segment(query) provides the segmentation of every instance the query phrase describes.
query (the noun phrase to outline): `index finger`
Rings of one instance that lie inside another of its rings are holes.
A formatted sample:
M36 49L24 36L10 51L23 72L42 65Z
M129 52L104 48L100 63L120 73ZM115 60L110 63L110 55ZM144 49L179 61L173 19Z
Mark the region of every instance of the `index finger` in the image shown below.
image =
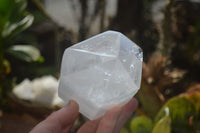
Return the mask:
M67 129L69 130L78 116L79 112L79 108L78 104L74 101L70 100L67 106L53 113L43 121L36 126L30 133L39 133L37 132L47 133L51 132L52 133L58 133L62 131L63 129Z

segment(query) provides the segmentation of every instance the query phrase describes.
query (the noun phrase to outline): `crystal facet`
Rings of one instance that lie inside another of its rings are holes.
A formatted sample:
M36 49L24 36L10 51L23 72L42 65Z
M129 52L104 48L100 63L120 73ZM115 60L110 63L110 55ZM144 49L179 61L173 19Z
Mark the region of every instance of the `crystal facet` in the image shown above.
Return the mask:
M92 120L97 118L103 115L106 111L114 106L121 106L128 102L137 92L139 90L140 86L141 79L143 54L141 49L133 42L119 32L113 31L107 31L72 46L66 49L62 59L61 74L58 93L61 98L68 103L68 100L72 99L78 102L80 111L83 115Z

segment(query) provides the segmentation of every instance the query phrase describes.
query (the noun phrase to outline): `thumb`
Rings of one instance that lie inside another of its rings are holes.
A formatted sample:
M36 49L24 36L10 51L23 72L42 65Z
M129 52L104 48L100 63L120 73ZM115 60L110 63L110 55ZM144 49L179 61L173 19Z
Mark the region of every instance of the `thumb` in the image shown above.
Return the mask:
M43 121L36 126L30 133L39 133L37 132L47 133L51 132L52 133L58 133L65 129L65 131L69 130L78 116L79 112L79 106L75 101L71 100L70 100L66 107L63 108L53 113Z

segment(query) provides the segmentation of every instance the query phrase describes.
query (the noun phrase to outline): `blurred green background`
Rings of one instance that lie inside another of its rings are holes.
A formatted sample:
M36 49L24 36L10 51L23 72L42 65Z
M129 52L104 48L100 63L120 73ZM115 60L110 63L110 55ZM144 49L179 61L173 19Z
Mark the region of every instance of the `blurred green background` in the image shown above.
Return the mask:
M64 105L58 98L56 91L59 77L60 65L63 52L68 47L92 36L107 30L115 30L123 33L140 46L143 50L144 56L143 71L141 87L136 96L139 102L139 106L132 116L120 132L123 133L199 133L200 131L200 0L0 0L0 132L7 133L13 132L18 133L30 131L35 125L53 111L60 108ZM81 115L72 128L71 133L75 132L86 119Z

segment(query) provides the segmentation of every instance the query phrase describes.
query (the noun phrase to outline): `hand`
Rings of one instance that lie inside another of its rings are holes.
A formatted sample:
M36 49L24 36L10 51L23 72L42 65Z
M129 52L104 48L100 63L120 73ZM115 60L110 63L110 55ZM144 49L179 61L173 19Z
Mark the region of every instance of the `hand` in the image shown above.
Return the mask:
M115 107L106 112L105 115L95 120L89 120L85 123L83 125L78 131L77 133L119 133L121 129L131 115L134 110L136 109L137 105L138 104L136 98L132 98L127 104L122 107ZM79 108L78 104L74 101L70 100L66 107L63 108L53 113L43 121L38 124L30 133L68 133L69 130L78 116L79 114Z

